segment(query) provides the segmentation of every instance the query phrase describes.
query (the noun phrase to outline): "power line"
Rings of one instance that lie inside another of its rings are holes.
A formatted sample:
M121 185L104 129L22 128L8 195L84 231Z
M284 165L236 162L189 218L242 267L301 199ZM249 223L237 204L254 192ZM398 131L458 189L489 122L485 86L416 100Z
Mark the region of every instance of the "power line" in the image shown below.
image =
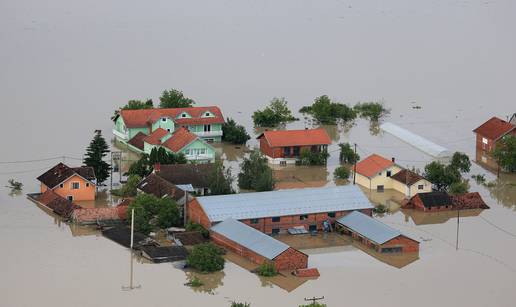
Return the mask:
M480 218L490 225L503 232L513 237L516 237L516 234L514 234L498 226L492 222L481 216L479 216Z
M20 171L6 172L1 172L0 175L20 174L33 172L37 171L48 170L49 168L50 167L47 167L43 168L33 169Z
M79 160L83 160L80 158L68 156L58 156L56 157L45 158L39 159L28 160L8 161L0 161L0 164L15 164L30 163L47 161L61 159L66 159Z

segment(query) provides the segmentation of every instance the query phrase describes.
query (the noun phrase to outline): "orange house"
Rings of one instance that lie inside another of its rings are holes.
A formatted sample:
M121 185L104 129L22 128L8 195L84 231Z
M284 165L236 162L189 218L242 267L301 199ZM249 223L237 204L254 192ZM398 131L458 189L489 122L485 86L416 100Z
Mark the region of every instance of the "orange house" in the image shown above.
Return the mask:
M89 167L82 167L72 168L62 163L61 162L37 178L41 183L40 191L43 193L49 189L61 196L71 201L82 201L95 200L96 194L96 185L93 181L95 180L95 176L93 168Z

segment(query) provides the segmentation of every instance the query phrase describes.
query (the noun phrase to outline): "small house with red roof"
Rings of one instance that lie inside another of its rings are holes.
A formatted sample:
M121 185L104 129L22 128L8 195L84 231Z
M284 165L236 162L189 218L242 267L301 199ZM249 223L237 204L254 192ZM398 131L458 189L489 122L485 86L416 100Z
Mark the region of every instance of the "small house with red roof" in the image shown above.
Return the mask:
M398 191L408 197L410 197L418 193L432 191L432 183L418 174L409 170L403 168L395 163L395 158L388 159L376 154L372 154L365 159L357 163L356 168L356 183L368 189L381 192L387 189L393 189Z
M260 150L268 159L269 163L282 165L291 164L295 164L299 159L302 151L307 150L314 152L320 152L326 150L331 143L331 139L325 129L321 128L315 129L289 130L265 131L257 137L260 143Z
M157 148L161 147L170 152L175 153L183 153L188 160L204 163L210 162L214 162L215 158L215 149L205 141L185 128L181 127L172 133L162 128L159 128L143 139L143 152L150 154L153 148Z
M214 106L206 107L170 108L162 109L158 108L134 110L120 110L119 114L115 119L115 127L112 129L116 139L124 143L128 143L140 133L150 135L159 128L171 133L182 127L186 128L192 133L208 142L220 142L222 135L222 124L225 122L222 113L218 107ZM135 142L141 145L141 135Z
M493 117L472 131L476 134L476 145L477 151L480 151L484 153L491 153L494 149L496 145L496 142L506 135L510 135L511 134L516 136L516 124L501 119L497 117ZM511 120L515 120L512 117Z

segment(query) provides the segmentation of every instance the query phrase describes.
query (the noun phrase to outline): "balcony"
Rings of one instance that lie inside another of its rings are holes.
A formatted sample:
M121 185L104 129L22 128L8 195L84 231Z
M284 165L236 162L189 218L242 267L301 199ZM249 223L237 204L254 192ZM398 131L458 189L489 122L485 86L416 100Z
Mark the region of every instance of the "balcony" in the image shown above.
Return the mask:
M112 131L115 136L120 139L124 141L127 141L128 140L128 136L127 133L119 132L121 131L116 130L116 129L115 127Z
M221 130L217 130L219 131L209 131L195 132L191 132L193 133L200 137L206 138L207 137L219 137L223 134Z

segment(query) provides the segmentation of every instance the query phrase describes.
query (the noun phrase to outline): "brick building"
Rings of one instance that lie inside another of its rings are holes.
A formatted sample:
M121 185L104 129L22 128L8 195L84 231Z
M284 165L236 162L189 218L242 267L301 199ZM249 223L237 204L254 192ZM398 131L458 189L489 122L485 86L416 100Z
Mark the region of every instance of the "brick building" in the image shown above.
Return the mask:
M483 200L478 192L467 193L459 195L449 195L445 192L431 192L427 193L421 193L414 196L407 202L401 206L406 209L412 209L431 212L446 211L461 209L461 210L468 209L489 209L489 207Z
M260 143L260 150L268 159L269 163L283 165L296 163L299 160L302 150L309 150L313 152L319 152L327 149L327 145L331 144L331 140L326 131L322 127L317 129L290 130L266 131L257 137Z
M351 236L354 240L358 241L365 246L380 253L402 253L419 252L419 242L404 235L399 231L386 225L375 219L359 212L353 212L337 220L337 227L341 229L343 233Z
M210 238L217 244L257 264L261 264L266 262L270 262L274 264L277 270L294 270L307 268L309 256L259 231L236 220L229 218L212 227L210 231Z
M472 131L476 134L476 161L482 165L494 170L498 168L496 161L490 156L495 147L497 142L506 135L516 135L516 120L513 116L509 122L496 117L493 117Z
M187 210L189 219L195 223L199 223L208 228L228 218L236 219L264 233L273 234L283 232L295 226L302 226L309 231L322 229L325 221L333 225L335 220L355 210L359 210L367 215L371 215L373 207L360 188L355 185L333 187L283 190L274 191L198 197L189 202Z

